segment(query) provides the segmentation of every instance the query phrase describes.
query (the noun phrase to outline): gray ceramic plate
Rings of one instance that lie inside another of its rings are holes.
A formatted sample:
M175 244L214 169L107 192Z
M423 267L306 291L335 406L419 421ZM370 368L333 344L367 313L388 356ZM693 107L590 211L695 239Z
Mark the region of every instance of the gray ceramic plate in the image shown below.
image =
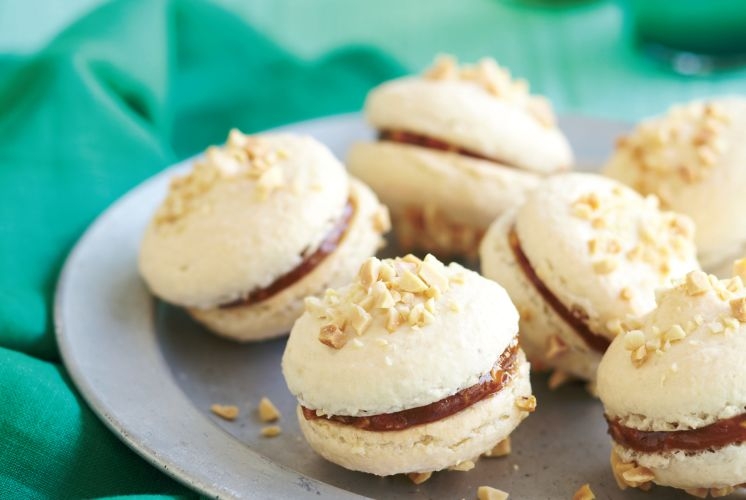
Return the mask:
M136 265L139 241L146 223L164 195L170 176L189 165L183 162L138 186L101 215L83 236L68 259L59 282L56 301L57 336L65 364L87 402L113 432L155 466L203 494L226 498L354 498L359 495L381 498L474 498L479 485L491 485L509 491L513 499L568 499L581 484L589 482L599 498L676 498L675 493L659 487L652 496L633 491L619 492L608 469L609 444L599 402L590 398L579 384L548 392L544 376L532 377L540 408L513 433L513 453L506 458L481 460L472 472L441 472L419 487L402 477L383 478L347 471L317 457L302 440L294 415L295 402L286 389L279 369L284 339L252 345L239 345L214 337L179 310L152 299L138 275ZM603 161L624 124L569 116L560 123L570 138L582 166L589 170ZM345 115L296 124L284 129L316 136L343 159L351 142L372 135L358 115ZM261 425L255 414L256 403L265 394L281 408L283 434L273 439L259 437ZM208 412L212 403L235 404L243 410L235 422L225 422Z

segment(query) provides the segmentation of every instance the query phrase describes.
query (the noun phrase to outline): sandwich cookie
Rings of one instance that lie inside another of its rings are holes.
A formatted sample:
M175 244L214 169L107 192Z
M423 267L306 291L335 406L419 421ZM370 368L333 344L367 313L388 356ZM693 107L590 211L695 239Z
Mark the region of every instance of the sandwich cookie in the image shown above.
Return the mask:
M506 439L514 429L535 407L536 401L530 392L529 365L517 343L518 313L502 287L457 264L444 265L429 254L423 261L410 255L403 258L366 261L351 285L327 291L323 299L308 298L305 313L297 320L291 332L282 361L283 374L291 393L298 398L298 417L301 430L312 448L325 458L345 468L384 476L402 473L425 473L453 467L465 470L464 466Z
M736 276L725 281L695 270L668 289L659 292L655 309L630 326L611 345L599 366L597 390L604 406L612 442L611 465L619 486L648 489L653 483L682 489L700 498L725 496L746 481L746 343L746 291L742 283L746 275L746 259L737 263Z
M643 121L628 135L619 139L615 151L604 169L604 173L629 185L644 194L656 194L660 199L663 207L689 215L697 227L696 243L699 250L699 258L704 268L716 273L726 266L723 276L727 275L729 262L746 253L746 219L740 216L746 209L746 167L746 143L742 138L746 130L746 99L731 97L675 106L664 115Z
M348 162L350 171L370 185L391 210L395 228L401 248L433 251L438 254L475 257L480 239L491 222L507 209L521 203L528 191L532 189L547 175L570 169L573 159L567 140L558 128L549 102L543 97L530 95L526 81L512 79L509 72L491 59L484 59L474 66L459 66L453 58L443 56L423 75L390 81L371 91L365 103L365 117L379 133L378 141L353 145Z
M218 334L240 341L260 340L286 333L303 310L303 298L321 293L329 286L349 282L361 263L383 244L381 234L388 229L388 213L369 189L357 180L351 178L327 148L311 138L287 134L244 135L234 129L223 147L210 147L188 174L173 179L166 197L146 230L141 247L139 263L141 274L154 294L166 301L186 308L192 316Z
M557 370L551 383L558 383L569 375L592 382L602 354L619 331L624 317L646 313L655 306L654 291L672 278L698 268L693 241L693 225L687 217L659 210L655 197L644 198L623 184L597 175L576 173L552 177L530 194L522 207L503 216L491 226L481 245L481 264L484 275L501 283L508 291L521 314L521 344L532 363Z

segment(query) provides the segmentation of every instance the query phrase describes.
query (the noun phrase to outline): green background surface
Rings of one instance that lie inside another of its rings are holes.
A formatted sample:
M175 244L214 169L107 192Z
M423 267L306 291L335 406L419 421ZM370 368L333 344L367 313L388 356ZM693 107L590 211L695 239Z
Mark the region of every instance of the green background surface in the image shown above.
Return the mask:
M528 79L535 90L550 96L558 110L611 118L632 120L662 111L672 103L697 97L746 91L746 70L731 71L712 76L694 78L677 75L637 51L625 33L624 2L605 1L569 3L559 1L529 2L498 0L430 0L423 2L412 0L216 0L285 48L305 58L312 58L345 44L364 44L378 47L395 57L410 70L419 70L431 61L434 53L448 52L470 61L489 54L517 74ZM102 0L29 0L14 2L0 13L0 50L34 50L79 14L101 4Z
M0 0L0 498L81 498L132 495L195 496L137 456L107 431L76 393L59 359L52 326L53 287L66 254L91 220L121 194L165 166L223 139L230 126L252 131L300 119L359 109L366 91L378 82L425 66L437 52L449 52L470 61L488 54L532 82L533 88L551 97L560 111L632 120L662 110L671 103L695 97L744 91L744 70L697 78L678 76L638 53L624 35L622 8L612 2L590 2L567 7L530 7L523 3L492 0L444 1L257 0L253 1L137 0L106 3L92 0Z

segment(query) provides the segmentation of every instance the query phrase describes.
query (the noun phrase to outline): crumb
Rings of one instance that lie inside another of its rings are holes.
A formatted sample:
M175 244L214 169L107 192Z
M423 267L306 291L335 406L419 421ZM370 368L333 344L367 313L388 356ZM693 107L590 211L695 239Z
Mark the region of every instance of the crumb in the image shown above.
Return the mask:
M263 437L269 437L269 438L278 436L281 432L281 430L280 426L276 425L269 425L271 426L266 426L262 428L260 432Z
M226 420L232 421L236 419L239 414L239 410L237 406L231 405L226 405L214 404L209 408L214 414Z
M262 397L259 403L258 407L259 417L262 422L272 422L278 420L281 416L279 411L273 403L266 397Z
M428 480L432 476L432 472L424 472L418 473L410 473L406 475L415 485L419 485L423 483Z
M477 496L478 500L507 500L510 495L506 492L492 487L486 486L480 486L477 492Z
M588 483L581 486L575 493L573 496L573 500L595 500L595 496L592 491Z

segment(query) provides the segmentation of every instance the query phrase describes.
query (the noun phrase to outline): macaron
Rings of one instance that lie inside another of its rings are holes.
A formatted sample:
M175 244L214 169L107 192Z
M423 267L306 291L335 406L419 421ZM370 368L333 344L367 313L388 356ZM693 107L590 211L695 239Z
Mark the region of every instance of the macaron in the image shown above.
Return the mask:
M656 194L660 199L663 207L689 215L697 227L696 243L698 247L700 261L705 269L726 275L731 261L746 253L746 219L737 215L746 212L746 167L746 143L742 138L746 131L746 99L739 97L728 97L673 106L666 114L645 120L626 136L618 140L615 150L604 169L604 173L629 185L644 194Z
M195 161L189 173L174 177L166 195L147 228L141 244L139 262L140 272L151 291L165 301L182 307L217 334L241 341L261 340L287 333L303 310L305 296L323 293L326 288L348 282L355 274L361 262L375 253L383 243L382 234L389 228L388 213L368 187L348 175L344 167L326 147L310 137L287 134L262 134L250 136L232 130L224 146L209 148L203 157Z
M503 441L535 407L529 376L529 365L517 343L518 314L503 287L455 263L446 266L429 254L422 260L410 255L400 259L367 259L352 282L341 288L328 290L323 298L307 298L305 310L293 327L282 360L282 370L290 392L298 399L298 421L308 444L323 457L345 468L385 476L403 473L424 474L453 467L462 469Z
M672 278L698 268L692 222L685 216L659 210L655 196L645 198L619 182L594 174L573 173L551 177L530 194L523 206L502 216L489 228L480 249L482 271L485 276L496 280L506 288L521 314L521 343L532 363L556 370L552 384L560 382L570 376L593 382L602 354L620 330L620 322L628 316L646 313L655 306L654 291Z
M746 482L746 347L746 291L742 283L746 275L746 259L737 263L737 274L733 278L722 280L701 271L693 271L670 287L659 292L655 309L629 325L612 343L599 366L597 390L604 406L612 442L611 466L620 488L634 487L646 489L655 484L681 489L699 498L724 496Z
M351 172L366 182L390 208L399 243L404 250L427 250L442 256L476 256L479 242L489 224L504 211L521 203L527 193L547 175L568 170L573 162L570 146L557 125L550 104L544 97L531 95L525 80L513 80L509 72L491 59L484 59L475 65L460 66L452 57L441 57L423 75L402 78L384 83L370 92L365 103L365 117L378 132L378 140L353 145L347 163Z

